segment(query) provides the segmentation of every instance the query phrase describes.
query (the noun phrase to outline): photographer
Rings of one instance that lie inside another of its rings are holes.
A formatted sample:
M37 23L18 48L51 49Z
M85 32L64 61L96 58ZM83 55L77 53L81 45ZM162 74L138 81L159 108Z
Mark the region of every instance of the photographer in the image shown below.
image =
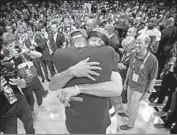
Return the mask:
M19 77L24 79L26 83L26 88L25 86L22 90L30 106L32 111L34 110L34 99L33 92L35 93L37 100L38 105L43 109L44 108L42 105L43 97L45 97L47 95L48 91L45 91L38 77L38 75L35 67L34 66L32 61L31 60L31 59L39 57L43 56L42 55L41 53L34 51L32 51L23 46L22 46L16 41L15 40L14 35L10 33L5 33L3 39L4 45L5 45L3 50L7 52L8 57L13 58L11 57L15 57L13 59L15 66L15 68L18 72Z
M24 125L25 130L27 134L35 134L35 131L33 127L33 120L29 104L27 102L25 97L21 92L19 88L25 87L26 84L24 80L16 77L15 69L13 67L14 63L9 60L8 61L1 50L0 61L1 59L0 67L1 71L0 74L1 78L0 97L0 132L4 133L5 134L17 134L17 118L19 118L22 122Z

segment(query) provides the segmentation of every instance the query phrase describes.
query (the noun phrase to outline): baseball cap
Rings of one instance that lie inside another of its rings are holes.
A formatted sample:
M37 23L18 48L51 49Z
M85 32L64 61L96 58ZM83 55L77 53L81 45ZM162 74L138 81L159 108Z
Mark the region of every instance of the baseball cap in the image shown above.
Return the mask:
M89 39L91 37L98 37L102 39L105 43L106 44L110 43L109 42L109 34L105 29L101 28L96 28L94 29L90 32L88 34Z
M78 38L83 37L87 38L88 37L87 32L83 29L77 29L73 31L69 34L70 36L70 40L72 40Z

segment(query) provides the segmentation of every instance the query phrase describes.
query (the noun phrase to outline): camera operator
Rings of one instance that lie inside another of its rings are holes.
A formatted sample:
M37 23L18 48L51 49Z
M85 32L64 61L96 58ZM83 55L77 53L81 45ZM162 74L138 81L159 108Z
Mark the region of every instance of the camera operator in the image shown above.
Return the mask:
M33 119L29 104L28 103L26 100L25 96L22 94L19 88L25 87L26 85L25 81L22 79L18 78L16 72L14 68L13 69L14 63L10 61L12 60L7 60L4 56L3 52L1 50L0 59L0 74L1 78L0 97L0 132L4 133L5 134L17 134L17 118L19 118L22 122L24 125L24 129L25 127L26 134L35 134L35 131L33 127Z
M42 105L43 97L45 97L48 92L49 91L45 91L38 77L38 75L35 67L34 66L32 61L31 60L31 59L41 57L42 55L41 53L27 49L27 47L23 46L16 41L15 40L14 35L10 33L5 33L3 38L4 48L4 52L7 52L8 57L13 58L11 57L15 57L13 59L15 66L15 68L18 72L19 77L24 79L26 83L26 87L22 89L23 92L31 108L31 111L34 111L34 100L33 91L35 94L37 99L38 107L39 105L41 109L45 109L44 108Z

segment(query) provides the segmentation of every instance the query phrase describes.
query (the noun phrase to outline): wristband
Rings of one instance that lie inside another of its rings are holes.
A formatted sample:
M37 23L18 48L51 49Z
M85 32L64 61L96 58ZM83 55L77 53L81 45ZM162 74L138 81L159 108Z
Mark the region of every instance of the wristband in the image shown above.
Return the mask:
M80 94L80 89L77 84L76 86L75 84L75 89L76 87L77 91L79 91Z

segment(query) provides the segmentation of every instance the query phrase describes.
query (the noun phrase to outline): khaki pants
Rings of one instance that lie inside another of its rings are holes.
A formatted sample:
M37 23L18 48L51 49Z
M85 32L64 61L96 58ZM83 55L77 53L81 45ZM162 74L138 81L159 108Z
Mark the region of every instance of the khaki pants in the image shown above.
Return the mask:
M138 112L141 101L141 99L143 95L143 93L140 93L131 89L132 88L128 88L127 95L128 101L126 113L129 117L128 122L128 126L130 127L134 127L137 115L138 115Z

